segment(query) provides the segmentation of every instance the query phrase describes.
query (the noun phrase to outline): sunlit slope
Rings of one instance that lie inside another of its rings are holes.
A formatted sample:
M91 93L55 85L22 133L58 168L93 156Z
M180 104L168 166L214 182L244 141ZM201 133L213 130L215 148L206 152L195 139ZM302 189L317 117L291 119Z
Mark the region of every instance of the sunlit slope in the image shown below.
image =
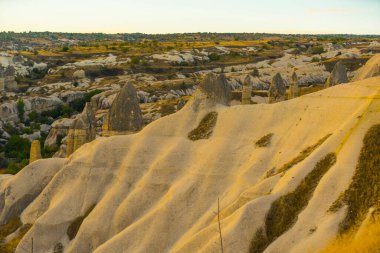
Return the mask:
M372 125L380 123L380 77L354 83L336 86L322 91L280 103L226 107L222 106L211 106L205 101L193 101L177 113L153 122L136 135L101 138L83 146L73 154L45 188L22 213L22 222L34 224L18 246L16 253L22 253L24 248L29 249L34 237L34 253L53 252L54 247L60 242L69 253L150 252L220 252L220 241L217 219L217 199L220 198L221 214L221 227L225 252L248 252L252 240L258 228L263 227L265 215L273 201L296 188L299 183L313 168L317 162L331 152L336 152L337 161L322 177L305 209L299 214L297 222L269 246L265 252L303 252L323 248L328 241L334 238L340 221L344 215L344 209L333 214L326 211L348 186L355 168L364 134ZM186 137L211 110L218 113L216 125L210 138L206 140L191 141ZM332 134L301 161L283 173L277 173L278 169L298 156L300 152L324 139L328 134ZM266 147L256 147L255 142L269 133L274 133L270 145ZM83 220L77 233L72 233L73 223L77 223L79 216ZM28 184L26 173L14 176ZM2 186L12 180L8 178L1 181Z

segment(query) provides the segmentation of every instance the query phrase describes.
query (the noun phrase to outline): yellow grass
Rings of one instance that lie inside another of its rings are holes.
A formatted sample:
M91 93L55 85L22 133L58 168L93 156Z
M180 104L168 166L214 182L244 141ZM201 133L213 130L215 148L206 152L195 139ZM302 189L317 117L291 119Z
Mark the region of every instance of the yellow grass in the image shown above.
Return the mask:
M379 221L370 224L364 227L360 234L349 233L345 234L329 243L326 248L318 253L337 253L341 252L348 253L380 253L380 221Z

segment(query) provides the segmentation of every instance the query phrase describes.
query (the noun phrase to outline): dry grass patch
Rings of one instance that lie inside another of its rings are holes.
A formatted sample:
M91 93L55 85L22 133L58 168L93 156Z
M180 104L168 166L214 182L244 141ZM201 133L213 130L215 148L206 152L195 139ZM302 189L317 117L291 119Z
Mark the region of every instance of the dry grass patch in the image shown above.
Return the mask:
M22 223L19 218L14 218L10 220L9 221L9 222L5 224L0 226L0 241L2 240L9 235L15 232L18 228L22 226Z
M318 253L335 253L339 252L350 253L373 253L380 252L380 221L378 216L377 221L369 224L362 228L362 233L358 234L351 232L337 238L328 244L326 248Z
M340 225L340 234L348 233L352 230L356 230L365 218L370 208L374 208L380 213L380 131L380 124L370 127L363 140L363 144L356 169L352 181L347 189L333 205L330 209L332 211L337 210L344 205L347 205L347 213L345 218Z
M299 153L299 155L287 163L285 164L280 168L279 168L277 172L280 173L285 172L297 164L301 162L309 156L312 152L326 141L331 135L332 134L328 134L313 145L308 147Z
M336 155L333 153L328 154L316 164L314 168L300 183L294 191L282 196L273 202L265 218L265 228L258 229L251 243L250 249L249 253L261 253L274 241L296 223L299 214L307 205L313 194L316 187L323 176L336 162Z
M23 225L20 220L19 218L15 218L11 220L6 224L1 226L0 227L0 252L3 253L11 253L15 252L16 247L24 236L29 230L32 226L31 224L27 224ZM2 241L9 235L17 231L18 229L17 236L12 239L6 243L2 244Z
M255 145L258 147L268 147L270 145L271 141L272 138L274 134L272 133L270 133L266 135L261 138L257 141L256 141Z
M188 137L190 140L195 141L202 139L208 139L211 135L216 124L218 115L217 112L210 112L202 119L197 128L196 128L190 132L189 131Z

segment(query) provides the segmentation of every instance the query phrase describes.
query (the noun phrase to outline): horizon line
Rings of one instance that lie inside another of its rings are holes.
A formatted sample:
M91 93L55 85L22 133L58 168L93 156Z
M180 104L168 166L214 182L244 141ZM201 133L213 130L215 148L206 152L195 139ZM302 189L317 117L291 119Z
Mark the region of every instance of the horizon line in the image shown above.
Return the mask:
M57 31L21 31L10 31L2 30L0 33L20 33L18 34L25 33L51 33L74 34L99 34L112 35L133 34L156 35L166 35L189 34L257 34L280 35L316 35L314 36L323 35L343 35L366 36L380 36L380 32L379 34L370 34L348 33L288 33L266 32L206 32L208 31L200 32L178 32L156 33L134 32L118 32L114 33L100 32L79 32Z

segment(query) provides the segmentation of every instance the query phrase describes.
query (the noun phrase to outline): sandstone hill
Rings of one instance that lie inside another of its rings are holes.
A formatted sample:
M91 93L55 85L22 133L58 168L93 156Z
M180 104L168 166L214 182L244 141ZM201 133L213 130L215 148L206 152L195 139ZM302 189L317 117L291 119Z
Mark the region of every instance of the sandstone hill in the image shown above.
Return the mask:
M26 231L17 248L16 253L22 253L31 248L32 240L35 253L58 252L72 253L149 252L221 252L218 218L218 198L220 202L220 221L224 252L318 252L336 237L351 207L349 203L336 204L340 196L348 190L362 158L363 140L370 128L378 134L375 125L380 124L380 76L337 86L290 100L271 104L240 105L228 107L203 98L195 98L178 112L155 121L136 134L123 136L102 137L82 146L67 159L54 158L33 162L16 175L0 177L0 224L18 223L20 228L4 240L9 243ZM367 214L375 207L362 204L361 212ZM363 220L361 216L353 221L360 225ZM376 159L373 166L380 165Z

